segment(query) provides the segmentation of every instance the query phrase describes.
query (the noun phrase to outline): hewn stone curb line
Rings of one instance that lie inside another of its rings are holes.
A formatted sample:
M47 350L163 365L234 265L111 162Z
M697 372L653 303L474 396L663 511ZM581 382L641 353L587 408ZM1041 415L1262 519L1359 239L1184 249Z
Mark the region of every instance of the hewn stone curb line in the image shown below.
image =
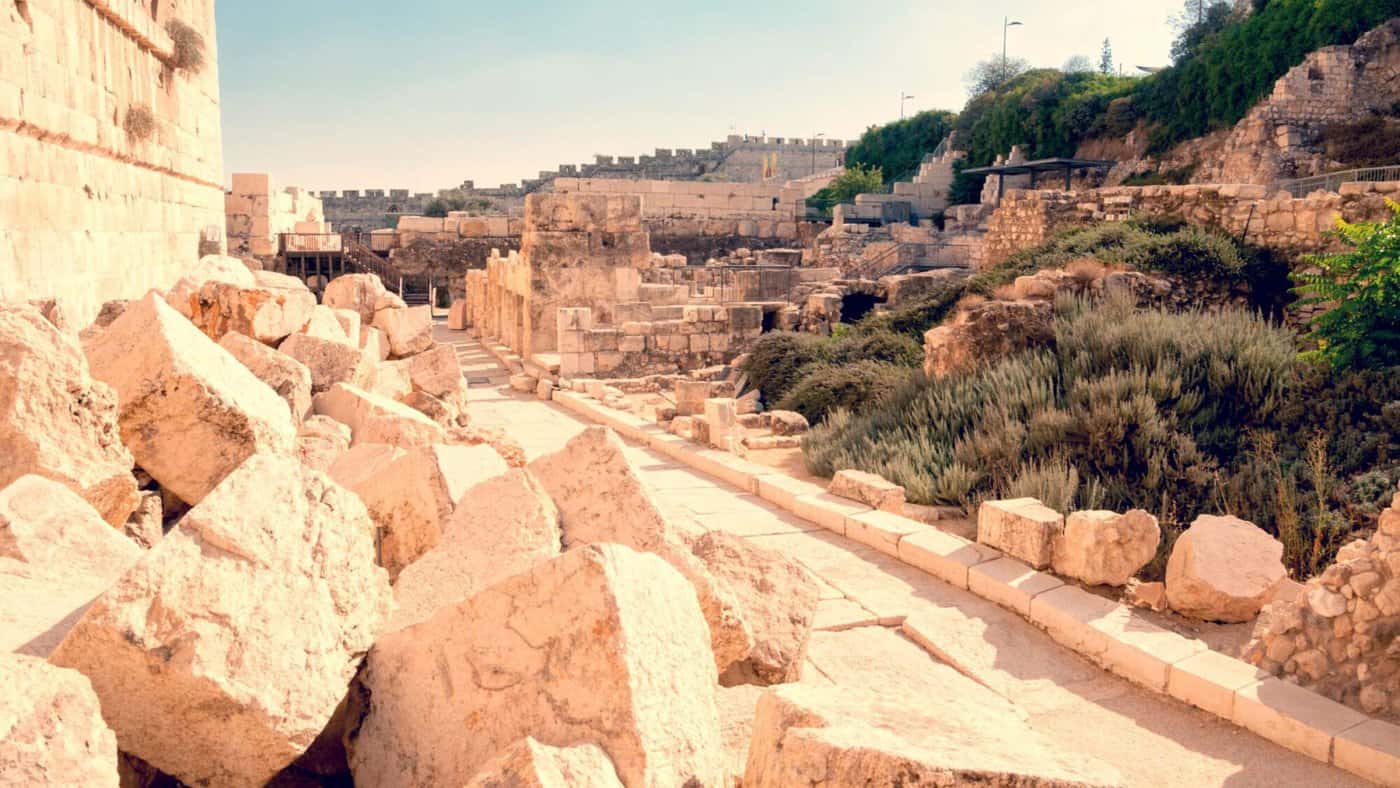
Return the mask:
M560 389L552 394L557 405L591 422L601 424L676 461L757 496L801 518L873 548L937 578L1017 612L1061 644L1134 683L1205 710L1277 744L1385 786L1400 786L1400 726L1381 721L1265 673L1246 663L1210 650L1205 644L1154 625L1133 608L1102 598L1006 556L998 551L909 519L828 494L825 489L723 451L700 447L630 413L609 409L582 393ZM483 345L501 361L521 362L504 348L485 341Z

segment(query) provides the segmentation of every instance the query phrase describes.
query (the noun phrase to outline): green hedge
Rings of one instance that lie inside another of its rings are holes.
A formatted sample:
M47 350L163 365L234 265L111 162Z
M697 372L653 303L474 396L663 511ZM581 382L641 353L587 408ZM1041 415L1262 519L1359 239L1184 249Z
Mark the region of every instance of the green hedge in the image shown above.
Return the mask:
M907 178L917 168L925 155L934 151L952 129L956 116L953 112L935 110L922 112L904 120L870 128L862 136L847 152L846 165L880 169L888 182Z

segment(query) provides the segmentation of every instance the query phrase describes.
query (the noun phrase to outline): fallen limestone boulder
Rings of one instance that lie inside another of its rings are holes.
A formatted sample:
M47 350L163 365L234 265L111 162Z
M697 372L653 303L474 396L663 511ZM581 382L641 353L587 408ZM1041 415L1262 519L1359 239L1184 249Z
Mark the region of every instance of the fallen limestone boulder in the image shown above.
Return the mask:
M590 427L568 442L559 452L534 459L527 467L559 507L565 549L600 543L614 543L661 556L692 583L709 627L715 663L720 675L749 656L754 640L733 597L699 561L682 538L672 528L625 455L623 445L614 432L602 427Z
M0 652L16 651L42 657L47 656L76 621L85 607L142 557L142 549L109 524L82 498L62 484L39 476L23 476L0 489L0 597L6 601L0 608Z
M92 323L79 331L79 342L85 345L125 311L131 301L126 299L118 299L104 302Z
M166 303L188 319L194 315L201 290L209 283L221 283L244 289L257 288L257 281L252 271L238 258L219 255L209 255L202 258L194 265L185 270L180 278L165 296Z
M397 630L426 620L438 609L462 602L491 585L525 571L560 554L561 540L558 511L553 502L530 475L521 469L512 469L469 488L458 500L454 510L443 526L439 542L401 571L394 586L397 608L388 629Z
M818 583L804 568L782 554L756 546L744 538L725 532L711 531L693 541L692 551L713 577L732 594L738 614L753 635L753 646L744 659L729 666L719 678L723 686L747 684L773 685L801 680L807 644L820 596Z
M506 462L511 468L525 468L528 462L523 447L499 428L480 427L469 424L465 426L456 426L448 429L448 443L460 445L490 445Z
M865 504L879 510L902 515L904 511L905 497L905 488L888 481L879 475L851 469L838 470L828 487L828 493Z
M1124 586L1155 557L1161 538L1161 531L1156 518L1143 510L1132 510L1123 515L1109 511L1085 511L1072 513L1066 520L1063 532L1057 535L1053 549L1053 567L1057 574L1074 578L1090 585Z
M431 445L402 451L373 444L360 444L339 459L331 468L330 477L357 494L366 507L375 525L379 564L388 571L392 583L405 568L440 542L445 524L459 506L482 507L489 502L464 499L470 490L482 482L505 473L508 469L503 459L488 446Z
M766 691L765 687L749 684L742 684L731 687L720 687L716 693L716 702L721 728L721 738L725 753L726 768L730 778L729 785L741 786L747 763L750 743L753 737L753 724L759 699Z
M299 424L311 413L312 399L312 377L309 369L294 358L240 333L230 331L220 339L219 344L272 389L285 401L295 422Z
M1177 539L1168 562L1166 576L1166 595L1172 610L1187 616L1209 621L1240 622L1252 620L1269 600L1275 586L1287 577L1286 570L1282 563L1283 544L1253 524L1235 517L1202 515Z
M485 765L467 784L468 788L599 788L622 787L611 761L602 749L593 744L579 744L564 748L544 745L532 738L526 738L510 747Z
M371 381L376 363L370 354L345 342L298 333L287 338L277 349L307 367L311 374L313 394L319 394L340 383L362 386Z
M291 452L296 430L286 402L240 363L152 293L135 303L85 348L94 376L113 387L118 396L121 437L139 465L163 487L189 504L195 504L247 458L257 452Z
M265 344L275 344L303 327L311 317L316 305L315 297L299 279L272 272L260 271L254 274L255 286L248 287L224 281L208 281L187 301L190 309L186 316L205 334L217 341L230 332L238 332Z
M406 448L446 442L446 434L441 426L422 414L405 405L368 392L349 384L337 383L328 391L313 397L313 409L315 413L331 417L350 427L352 434L352 445L367 443L387 444Z
M995 548L1038 569L1049 568L1052 563L1055 540L1064 528L1064 517L1034 498L982 502L978 512L977 541Z
M407 308L387 308L376 310L373 326L382 330L388 340L391 358L403 358L426 351L433 345L431 308L426 306Z
M386 361L389 357L389 346L387 338L382 330L369 326L362 326L359 344L363 351L376 361Z
M190 785L262 785L305 750L331 718L391 606L391 593L385 572L375 565L371 523L362 503L352 494L288 456L259 454L248 459L184 517L180 525L95 602L51 656L53 664L77 669L90 679L122 749Z
M440 610L428 621L381 637L370 652L360 679L368 693L369 711L347 743L355 782L361 785L452 785L465 783L502 751L527 735L550 741L595 743L609 755L623 784L642 786L720 785L724 771L714 699L714 666L704 654L709 637L690 585L661 559L616 545L596 545L574 550L491 587L461 604Z
M327 307L339 323L346 340L359 346L362 333L362 321L358 312L350 309L335 309Z
M382 298L389 295L380 278L373 274L350 274L337 277L327 284L322 296L322 304L333 309L348 309L358 313L364 326L372 324L377 306Z
M84 786L118 788L117 739L103 719L99 703L88 680L78 672L55 667L38 658L0 652L0 786Z
M138 505L137 486L132 474L133 458L121 441L118 425L117 396L107 384L94 380L80 347L29 306L0 305L0 488L27 474L36 474L64 485L88 501L110 525L120 527Z
M1111 767L1044 740L1007 704L988 707L956 698L935 700L932 709L897 692L879 693L843 687L791 684L769 689L759 701L743 784L746 788L785 788L796 785L857 785L1004 786L1008 788L1059 788L1125 785L1120 775Z
M444 399L460 395L466 390L466 384L455 349L448 345L434 344L430 349L411 357L405 362L413 389L425 392L440 399Z
M364 387L367 391L394 401L401 401L414 391L406 361L390 361L376 364L369 375Z
M312 415L301 425L297 438L297 456L308 467L323 472L328 472L337 459L349 451L352 435L349 427L327 416L321 415Z
M358 348L358 342L352 339L346 332L343 323L337 316L337 311L324 305L316 305L301 328L300 333L319 340L334 342Z

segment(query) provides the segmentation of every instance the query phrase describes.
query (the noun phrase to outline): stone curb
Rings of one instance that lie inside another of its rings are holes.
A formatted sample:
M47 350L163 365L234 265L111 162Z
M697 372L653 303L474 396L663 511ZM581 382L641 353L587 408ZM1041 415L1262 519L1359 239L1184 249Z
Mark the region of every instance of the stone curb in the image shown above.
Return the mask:
M1148 689L1198 707L1274 743L1382 785L1400 787L1400 726L1374 719L1310 691L1271 676L1242 661L1210 650L1205 644L1154 625L1132 607L1100 597L1001 554L997 550L939 530L926 524L831 495L821 487L725 452L703 448L628 413L609 409L584 394L559 390L554 401L579 417L616 429L622 436L646 445L673 460L753 494L804 520L873 548L927 574L1019 613L1060 643L1106 669Z

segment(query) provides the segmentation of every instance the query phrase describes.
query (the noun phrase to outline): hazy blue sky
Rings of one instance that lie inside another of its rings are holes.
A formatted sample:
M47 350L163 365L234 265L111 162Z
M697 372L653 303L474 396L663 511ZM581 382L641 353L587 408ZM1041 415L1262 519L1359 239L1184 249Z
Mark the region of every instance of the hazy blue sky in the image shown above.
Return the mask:
M1097 60L1103 38L1111 38L1116 59L1127 68L1165 63L1172 35L1166 20L1182 0L827 1L751 0L540 2L481 2L454 0L224 0L217 5L226 171L268 171L282 184L320 189L407 188L424 191L453 186L468 178L483 186L518 180L564 163L591 161L593 154L639 155L658 147L699 148L730 133L856 138L867 126L898 118L900 91L916 95L908 109L961 108L967 96L962 76L975 61L1000 51L1003 15L1026 23L1010 31L1010 53L1042 66L1058 66L1077 53Z

